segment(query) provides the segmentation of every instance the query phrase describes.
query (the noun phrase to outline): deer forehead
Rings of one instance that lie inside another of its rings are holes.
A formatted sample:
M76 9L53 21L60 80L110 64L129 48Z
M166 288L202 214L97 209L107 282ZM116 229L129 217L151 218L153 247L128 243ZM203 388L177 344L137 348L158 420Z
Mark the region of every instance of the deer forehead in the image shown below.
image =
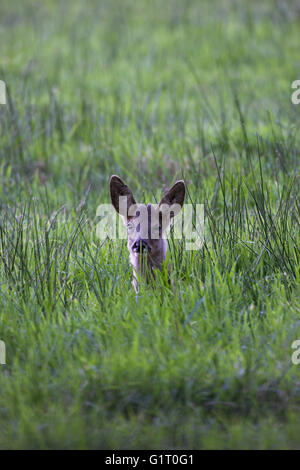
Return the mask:
M135 208L134 207L131 214L129 210L129 213L130 219L129 223L135 225L135 226L139 224L148 224L148 226L150 226L159 222L159 209L152 204L148 204L147 206L144 204L137 204Z

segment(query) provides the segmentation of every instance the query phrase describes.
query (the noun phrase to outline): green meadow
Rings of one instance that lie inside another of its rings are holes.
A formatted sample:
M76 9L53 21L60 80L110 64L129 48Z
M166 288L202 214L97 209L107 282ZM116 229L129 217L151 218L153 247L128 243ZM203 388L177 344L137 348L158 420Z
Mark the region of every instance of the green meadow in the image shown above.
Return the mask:
M6 364L0 364L0 449L300 449L300 366L292 362L293 342L300 339L299 121L300 105L291 104L292 82L299 79L299 51L300 11L297 1L170 0L26 1L2 0L0 8L0 79L6 83L6 104L0 104L0 338L6 345ZM98 240L96 207L109 201L109 175L117 174L131 187L138 202L158 202L164 190L180 178L187 182L186 204L205 204L205 242L200 250L186 251L184 241L170 238L168 253L172 282L168 285L164 271L153 289L142 283L138 297L134 294L126 240Z

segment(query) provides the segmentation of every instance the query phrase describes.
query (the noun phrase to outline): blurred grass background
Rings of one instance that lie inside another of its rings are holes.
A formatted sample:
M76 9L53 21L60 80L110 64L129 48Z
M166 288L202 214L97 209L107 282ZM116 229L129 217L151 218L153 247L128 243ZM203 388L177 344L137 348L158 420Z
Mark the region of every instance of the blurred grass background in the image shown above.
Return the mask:
M299 448L300 366L291 364L292 342L300 338L299 269L299 108L291 103L291 83L299 77L299 43L300 9L297 1L145 1L3 1L0 7L0 78L7 84L7 106L0 105L0 337L7 345L7 365L0 365L0 448ZM153 201L178 178L184 178L188 186L187 203L206 203L207 242L199 252L187 252L179 241L169 243L175 290L169 289L162 278L154 292L143 286L137 303L131 285L131 272L125 243L100 242L96 236L96 206L109 202L108 181L111 174L118 174L131 186L138 200Z

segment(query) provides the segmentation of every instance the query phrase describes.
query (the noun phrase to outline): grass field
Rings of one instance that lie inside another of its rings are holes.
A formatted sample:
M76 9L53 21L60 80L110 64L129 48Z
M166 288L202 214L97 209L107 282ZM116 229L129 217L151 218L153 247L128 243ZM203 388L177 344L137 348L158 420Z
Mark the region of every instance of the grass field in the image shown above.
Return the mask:
M69 1L0 1L0 77L7 85L7 105L0 105L0 337L6 346L6 365L0 365L0 448L88 448L123 449L300 448L300 365L292 364L292 342L300 338L299 124L300 106L291 104L291 83L299 77L299 42L300 12L296 1L229 1L163 0ZM126 242L101 241L96 237L97 205L109 202L108 180L114 172L127 181L139 201L153 202L177 179L185 179L188 189L187 203L205 203L206 241L201 251L186 251L181 241L169 241L173 288L161 281L153 291L142 284L138 300L133 290Z

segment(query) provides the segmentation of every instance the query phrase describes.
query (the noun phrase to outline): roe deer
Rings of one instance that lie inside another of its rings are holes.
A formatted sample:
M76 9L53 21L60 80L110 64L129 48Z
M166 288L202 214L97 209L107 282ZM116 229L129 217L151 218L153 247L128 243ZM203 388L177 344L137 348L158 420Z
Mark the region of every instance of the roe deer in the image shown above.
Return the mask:
M110 179L110 189L111 201L116 211L120 214L127 229L128 239L128 248L130 256L130 261L133 267L133 285L137 294L138 290L138 276L143 276L147 282L151 281L155 279L155 270L157 269L161 271L163 262L166 258L167 242L164 236L165 231L170 224L173 217L179 213L183 206L185 195L185 184L183 180L176 181L170 189L166 190L158 206L150 204L137 204L130 189L122 180L119 176L113 175Z

